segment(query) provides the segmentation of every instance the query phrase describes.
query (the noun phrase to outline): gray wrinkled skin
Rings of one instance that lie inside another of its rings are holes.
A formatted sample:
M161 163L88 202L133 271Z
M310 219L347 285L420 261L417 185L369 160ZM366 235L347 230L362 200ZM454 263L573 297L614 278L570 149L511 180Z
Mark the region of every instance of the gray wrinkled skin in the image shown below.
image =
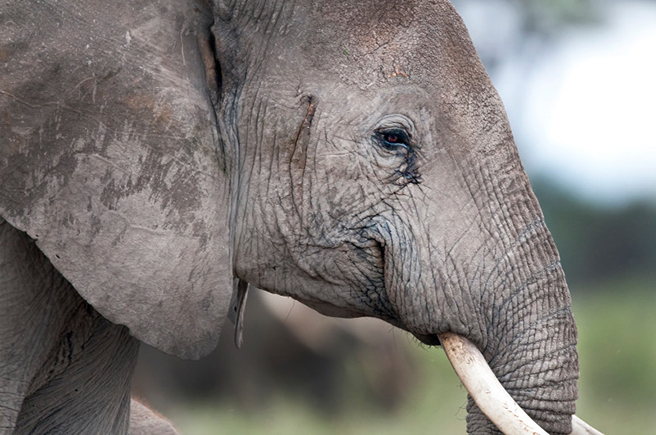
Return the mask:
M124 433L128 426L128 411L130 404L130 381L138 351L138 342L129 335L127 328L111 323L97 313L53 267L27 236L0 218L0 288L2 292L2 315L0 319L0 358L2 374L0 381L0 433L58 434L89 433ZM65 419L59 414L63 409L69 413Z
M79 358L91 367L101 367L105 358L86 347L87 340L102 340L123 350L122 365L103 372L74 371L75 360L33 357L15 341L2 338L0 394L15 397L12 407L0 412L0 429L84 420L88 414L79 402L57 403L57 418L42 404L25 411L26 402L44 403L55 381L37 374L54 366L77 373L59 384L72 385L86 375L88 393L104 398L102 429L107 433L126 433L129 401L126 396L137 342L124 332L174 355L196 358L213 349L229 306L233 276L262 289L292 297L330 316L377 316L433 345L439 333L450 330L468 338L480 348L499 379L521 406L551 434L569 434L577 391L576 329L559 257L519 159L503 106L472 46L464 25L448 2L420 0L402 2L300 1L135 1L128 4L90 1L54 2L0 2L0 214L5 235L22 241L19 257L5 251L0 270L3 332L17 330L27 316L51 327L20 327L25 339L59 355L67 346L81 349ZM478 434L499 433L470 400L467 431ZM32 291L59 302L42 306L18 296L30 284ZM20 373L5 368L10 354L20 363L30 361ZM83 322L69 312L88 303ZM46 283L31 284L34 274ZM6 301L19 301L8 311Z

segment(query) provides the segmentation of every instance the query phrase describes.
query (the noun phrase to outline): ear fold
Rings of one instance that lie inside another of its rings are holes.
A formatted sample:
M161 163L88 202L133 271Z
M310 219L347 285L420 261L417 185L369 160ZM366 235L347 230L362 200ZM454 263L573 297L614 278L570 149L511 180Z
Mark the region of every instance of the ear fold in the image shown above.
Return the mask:
M4 67L0 80L0 216L22 231L26 231L77 291L110 321L128 326L134 336L166 352L193 359L213 350L228 309L232 288L229 166L218 142L214 113L207 92L205 69L197 40L207 40L212 16L202 5L174 0L152 3L87 0L74 2L55 11L43 3L12 2L3 13L11 24L0 53Z

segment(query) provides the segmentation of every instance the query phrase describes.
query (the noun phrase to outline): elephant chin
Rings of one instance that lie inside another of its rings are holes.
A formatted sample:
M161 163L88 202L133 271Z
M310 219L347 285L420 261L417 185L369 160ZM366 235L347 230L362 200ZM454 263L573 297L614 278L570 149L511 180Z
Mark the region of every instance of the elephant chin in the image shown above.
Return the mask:
M524 434L543 435L549 435L538 424L534 422L514 400L497 379L481 353L475 345L465 338L449 331L438 335L438 337L448 358L461 381L481 411L506 435ZM587 424L577 417L573 415L571 435L602 435L601 433Z

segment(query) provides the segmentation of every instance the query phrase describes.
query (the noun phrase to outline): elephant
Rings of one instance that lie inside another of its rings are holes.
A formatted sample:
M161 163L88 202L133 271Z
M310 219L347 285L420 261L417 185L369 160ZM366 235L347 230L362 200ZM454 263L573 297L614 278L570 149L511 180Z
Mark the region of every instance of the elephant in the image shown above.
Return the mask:
M341 317L376 317L410 333L428 346L443 344L469 391L467 429L470 434L520 433L532 418L536 433L569 434L573 429L578 376L577 333L560 258L521 163L503 105L473 47L463 22L447 0L353 2L346 0L135 0L127 3L92 0L31 0L0 5L0 389L0 431L4 433L148 433L150 425L170 426L130 397L130 381L141 341L181 358L198 358L213 350L226 317L235 320L238 343L248 286L291 297L325 315ZM494 415L462 369L479 360L510 395L500 408L526 412L513 430Z

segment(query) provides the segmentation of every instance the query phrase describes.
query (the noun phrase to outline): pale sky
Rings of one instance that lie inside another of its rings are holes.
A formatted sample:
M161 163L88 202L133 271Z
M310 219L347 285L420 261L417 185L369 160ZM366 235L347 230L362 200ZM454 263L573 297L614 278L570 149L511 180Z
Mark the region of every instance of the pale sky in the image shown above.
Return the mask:
M619 1L610 4L604 25L577 27L566 31L547 49L536 50L536 57L530 61L530 70L526 73L526 58L510 61L499 68L493 78L504 102L517 137L520 151L529 175L540 174L557 181L571 191L588 198L611 204L623 204L636 197L648 196L656 202L656 2ZM472 23L468 22L467 14L463 14L476 44L476 15ZM491 31L503 32L507 24ZM512 24L513 16L507 21Z

